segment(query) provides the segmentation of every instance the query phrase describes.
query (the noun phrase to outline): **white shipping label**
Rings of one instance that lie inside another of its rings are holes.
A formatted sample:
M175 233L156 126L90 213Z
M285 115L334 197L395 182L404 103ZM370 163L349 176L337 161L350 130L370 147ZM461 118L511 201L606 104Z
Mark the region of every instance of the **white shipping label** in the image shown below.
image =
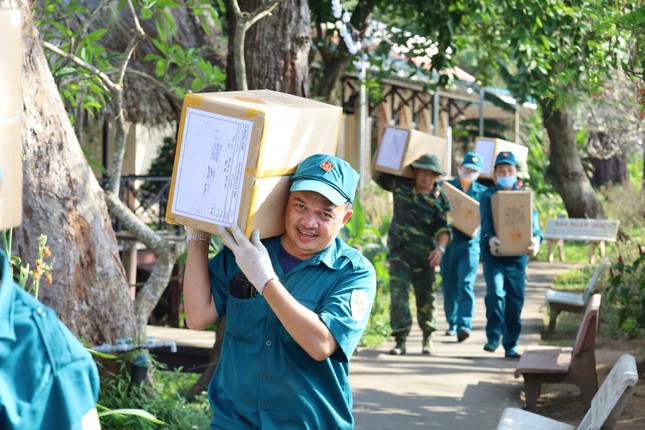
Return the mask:
M177 214L212 223L227 226L236 222L238 217L244 177L252 130L252 121L221 115L192 108L187 108L177 170L172 211Z
M401 169L401 164L405 155L406 145L409 133L409 131L404 129L399 129L391 127L386 127L383 136L380 146L376 165L396 170Z

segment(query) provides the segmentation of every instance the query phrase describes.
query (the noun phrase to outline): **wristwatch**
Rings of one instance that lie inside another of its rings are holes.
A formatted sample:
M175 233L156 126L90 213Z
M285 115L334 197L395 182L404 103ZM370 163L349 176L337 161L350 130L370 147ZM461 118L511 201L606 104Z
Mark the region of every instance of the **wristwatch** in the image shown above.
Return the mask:
M441 251L442 254L445 254L445 247L439 245L438 244L437 249Z

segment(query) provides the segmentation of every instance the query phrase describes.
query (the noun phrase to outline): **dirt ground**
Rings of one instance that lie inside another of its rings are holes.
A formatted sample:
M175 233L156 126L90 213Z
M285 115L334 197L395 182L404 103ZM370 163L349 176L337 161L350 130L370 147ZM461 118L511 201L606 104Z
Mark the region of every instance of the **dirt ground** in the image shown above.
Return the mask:
M645 429L645 339L640 339L628 341L624 340L619 341L601 338L597 338L596 343L596 363L599 384L601 384L617 359L623 354L628 353L635 356L637 364L639 379L632 396L627 403L620 416L614 428L616 430L640 430ZM574 385L566 384L547 384L542 386L542 394L539 399L537 413L564 422L578 426L585 413L579 390Z

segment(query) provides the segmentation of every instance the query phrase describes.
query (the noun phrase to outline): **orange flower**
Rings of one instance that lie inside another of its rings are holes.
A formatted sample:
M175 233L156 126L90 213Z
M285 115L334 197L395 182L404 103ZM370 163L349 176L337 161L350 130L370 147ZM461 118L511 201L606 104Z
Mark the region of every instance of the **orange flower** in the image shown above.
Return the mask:
M48 272L45 277L45 280L48 285L52 285L53 281L52 273Z

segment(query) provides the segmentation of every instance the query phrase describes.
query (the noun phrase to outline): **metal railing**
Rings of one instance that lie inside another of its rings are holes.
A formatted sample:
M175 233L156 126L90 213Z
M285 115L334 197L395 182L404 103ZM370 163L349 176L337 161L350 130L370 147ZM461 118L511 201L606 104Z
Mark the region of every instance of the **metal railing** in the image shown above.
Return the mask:
M179 227L166 223L165 218L171 180L171 176L146 176L130 175L121 177L119 197L122 202L149 226L154 230L167 232L169 234L181 235L182 231ZM113 225L114 231L118 233L122 231L121 223L117 219L113 219ZM108 185L110 178L105 177L100 179L101 186L104 188Z

